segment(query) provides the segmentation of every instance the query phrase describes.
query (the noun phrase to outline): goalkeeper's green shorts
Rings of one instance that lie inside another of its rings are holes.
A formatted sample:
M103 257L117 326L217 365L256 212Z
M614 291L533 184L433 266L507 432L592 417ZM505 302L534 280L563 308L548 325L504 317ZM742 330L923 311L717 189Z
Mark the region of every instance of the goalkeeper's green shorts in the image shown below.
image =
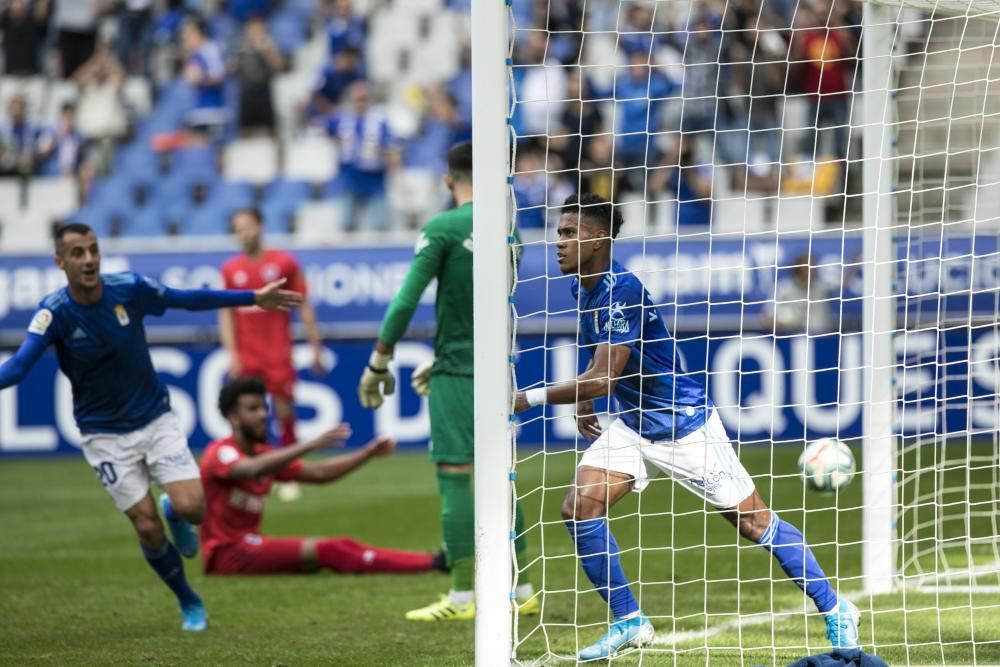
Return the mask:
M446 374L432 374L430 381L430 391L429 402L431 429L431 441L429 449L430 460L435 463L470 464L474 461L474 432L473 391L474 383L472 377Z

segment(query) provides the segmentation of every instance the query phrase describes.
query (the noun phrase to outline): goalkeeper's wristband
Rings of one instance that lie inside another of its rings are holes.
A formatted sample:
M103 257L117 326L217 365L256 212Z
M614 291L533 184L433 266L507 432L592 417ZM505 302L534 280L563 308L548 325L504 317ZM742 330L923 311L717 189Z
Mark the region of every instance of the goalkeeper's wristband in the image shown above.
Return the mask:
M376 350L373 350L369 358L368 367L373 373L386 373L388 364L392 359L392 355L390 353L389 355L381 353Z
M547 389L543 387L541 388L530 389L525 392L525 398L529 406L533 407L546 404L547 400Z

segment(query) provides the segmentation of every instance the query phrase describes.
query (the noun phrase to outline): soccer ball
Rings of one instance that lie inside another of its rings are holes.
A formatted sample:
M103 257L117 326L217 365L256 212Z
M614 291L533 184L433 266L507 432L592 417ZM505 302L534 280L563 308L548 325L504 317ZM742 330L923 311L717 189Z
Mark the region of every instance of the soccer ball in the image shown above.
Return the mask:
M798 466L807 486L814 491L830 493L849 485L856 471L856 461L850 448L841 441L831 438L825 438L808 444L798 459Z

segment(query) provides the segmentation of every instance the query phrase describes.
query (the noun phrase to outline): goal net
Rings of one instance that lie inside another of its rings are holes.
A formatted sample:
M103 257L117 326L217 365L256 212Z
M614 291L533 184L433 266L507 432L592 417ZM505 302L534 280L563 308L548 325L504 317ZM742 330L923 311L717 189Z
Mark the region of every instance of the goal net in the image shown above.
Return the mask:
M477 348L477 358L508 358L515 389L533 389L573 381L591 360L580 318L583 302L557 264L557 228L567 196L587 192L611 202L624 219L611 259L640 280L675 343L674 365L702 385L758 492L783 521L799 527L839 596L860 608L862 648L896 665L1000 663L1000 2L952 0L861 3L842 0L614 0L514 0L491 16L473 2L473 31L506 30L501 54L473 44L473 80L484 89L502 59L504 144L477 145L477 180L487 162L507 165L506 180L493 179L506 207L477 208L476 235L491 225L520 231L490 257L477 253L477 276L502 275L512 256L520 257L510 290L510 347ZM622 567L657 636L641 653L642 664L783 665L829 649L823 617L766 550L739 535L714 507L647 463L652 478L642 493L629 493L607 513ZM542 405L515 416L507 436L477 437L477 456L511 448L505 502L477 488L478 550L511 554L512 582L476 583L480 616L509 620L510 633L492 645L477 628L477 664L550 664L572 659L606 632L614 616L585 573L560 511L590 440L578 432L575 405ZM851 446L858 470L852 482L824 494L806 487L797 462L807 443L830 437ZM541 614L521 615L512 600L531 581ZM603 429L622 415L620 402L609 396L595 402ZM477 400L505 381L481 374L477 364ZM648 370L641 371L643 387L664 387ZM528 549L519 556L513 538L526 538ZM524 510L524 525L515 522L514 501ZM484 123L482 100L473 115Z

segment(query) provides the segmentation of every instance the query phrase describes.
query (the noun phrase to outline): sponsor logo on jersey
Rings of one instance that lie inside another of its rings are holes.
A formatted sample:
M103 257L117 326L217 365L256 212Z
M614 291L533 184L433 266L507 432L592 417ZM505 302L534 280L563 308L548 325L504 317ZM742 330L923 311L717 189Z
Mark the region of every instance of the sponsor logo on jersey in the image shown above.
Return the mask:
M37 334L38 335L44 335L51 323L53 318L53 315L51 311L47 309L40 309L35 315L29 324L28 328L28 332Z
M118 303L114 308L115 315L120 325L124 327L129 325L130 319L126 310L124 306Z
M239 488L232 488L229 495L228 501L228 505L233 508L243 511L256 514L261 514L264 508L264 496L249 493Z
M261 276L264 281L268 283L275 281L280 277L280 268L273 264L267 263L262 266L261 271Z
M626 306L625 302L615 302L610 307L608 320L604 328L604 333L611 333L626 334L630 332L630 324L623 311Z

